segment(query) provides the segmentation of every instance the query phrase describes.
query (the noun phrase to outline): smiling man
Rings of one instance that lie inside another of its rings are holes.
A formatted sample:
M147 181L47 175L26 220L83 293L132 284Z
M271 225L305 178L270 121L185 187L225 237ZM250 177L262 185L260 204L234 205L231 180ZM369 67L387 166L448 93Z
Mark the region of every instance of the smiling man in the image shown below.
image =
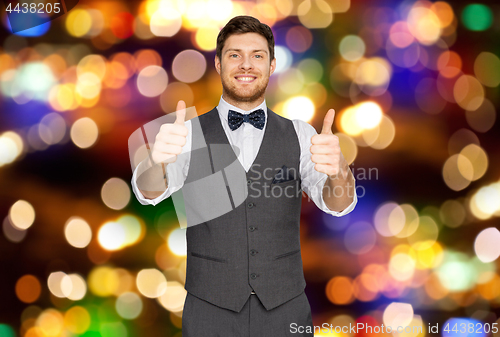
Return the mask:
M185 123L185 103L179 100L176 123L162 125L153 147L152 162L146 160L142 165L167 172L162 177L164 188L155 192L146 191L148 176L144 174L137 178L135 172L132 181L133 190L140 203L155 205L189 183L214 174L232 162L238 163L236 168L244 177L243 183L249 192L241 203L234 203L231 210L222 215L187 228L187 266L185 287L188 292L184 307L182 323L184 337L240 337L314 336L311 332L299 332L293 326L313 326L310 305L304 291L305 286L300 249L300 212L303 189L321 210L334 216L342 216L352 211L357 201L354 179L340 148L338 139L331 131L335 111L330 108L325 117L321 134L317 134L314 128L301 120L289 120L274 113L266 105L265 92L276 65L274 54L274 38L270 27L249 16L239 16L230 20L218 35L215 62L215 67L221 78L223 92L218 105L213 110ZM190 151L202 148L206 140L205 147L215 144L227 144L239 149L239 153L228 150L226 163L210 151ZM213 192L212 186L200 191L214 207L224 199ZM224 176L227 193L235 199L230 177Z

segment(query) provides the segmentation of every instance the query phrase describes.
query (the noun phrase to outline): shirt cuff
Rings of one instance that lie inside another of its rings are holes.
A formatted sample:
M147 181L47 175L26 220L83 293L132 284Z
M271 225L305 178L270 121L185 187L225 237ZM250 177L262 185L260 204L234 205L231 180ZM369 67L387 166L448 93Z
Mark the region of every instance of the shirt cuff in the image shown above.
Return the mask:
M169 188L166 189L161 195L156 198L152 199L149 199L145 198L143 194L142 194L137 186L136 182L137 178L137 172L139 165L134 170L131 182L132 188L137 200L143 205L151 205L155 206L170 195L169 192ZM168 164L167 166L167 176L168 174Z
M355 180L354 181L354 194L352 203L343 210L339 212L337 211L330 210L324 201L322 193L319 195L321 195L319 199L320 207L318 207L326 213L334 216L339 217L346 215L352 211L355 207L357 203L357 198ZM325 186L324 185L326 181L327 177L326 175L324 179L320 180L321 186Z

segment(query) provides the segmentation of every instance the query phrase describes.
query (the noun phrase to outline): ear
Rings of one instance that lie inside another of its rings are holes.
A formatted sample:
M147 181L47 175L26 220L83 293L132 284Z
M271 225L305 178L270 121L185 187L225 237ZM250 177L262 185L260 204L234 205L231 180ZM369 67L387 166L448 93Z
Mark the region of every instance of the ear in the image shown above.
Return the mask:
M221 70L221 65L219 57L216 54L214 61L216 70L220 76Z
M274 58L271 62L270 68L270 72L269 76L275 71L276 67L276 58Z

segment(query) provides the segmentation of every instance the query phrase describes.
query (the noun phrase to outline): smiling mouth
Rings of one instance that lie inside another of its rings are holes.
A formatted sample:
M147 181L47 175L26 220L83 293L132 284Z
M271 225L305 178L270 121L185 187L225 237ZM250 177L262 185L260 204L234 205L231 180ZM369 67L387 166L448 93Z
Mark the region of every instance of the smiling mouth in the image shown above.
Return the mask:
M250 76L237 76L239 77L235 77L235 78L238 82L245 83L251 83L256 80L256 77Z

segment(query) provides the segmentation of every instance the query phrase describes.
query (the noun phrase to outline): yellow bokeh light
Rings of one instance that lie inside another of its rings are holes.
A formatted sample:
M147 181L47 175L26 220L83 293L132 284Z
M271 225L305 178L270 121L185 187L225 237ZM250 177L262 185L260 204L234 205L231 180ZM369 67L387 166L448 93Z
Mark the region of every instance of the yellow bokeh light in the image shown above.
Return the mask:
M194 41L199 48L205 51L212 51L216 49L216 40L220 30L216 25L206 25L208 26L203 26L198 29L195 34Z
M65 226L64 231L66 239L71 246L78 248L82 248L86 247L90 243L92 236L92 231L88 223L83 219L79 217L72 217L66 222Z
M90 326L91 322L91 317L88 311L84 307L78 306L72 306L64 315L64 324L66 328L70 331L75 334L83 334L87 331Z
M77 274L70 274L68 275L64 275L61 281L61 290L64 296L71 300L76 301L81 300L85 295L87 291L87 286L83 277Z
M107 222L99 229L98 234L98 241L101 246L105 249L111 251L122 249L125 246L126 234L124 227L120 224L115 222Z
M331 7L326 1L322 0L307 0L300 3L297 9L297 14L299 19L303 26L309 29L325 28L329 26L333 21L333 12Z
M445 182L447 186L453 190L457 191L461 190L465 188L470 184L473 172L473 168L472 164L468 158L460 154L455 154L449 157L443 166L442 174Z
M137 288L142 295L149 298L157 298L163 295L167 290L167 281L164 274L158 270L153 268L151 269L143 269L137 274L136 283Z
M460 155L468 159L472 166L472 176L463 174L461 169L460 171L463 175L473 181L480 179L484 175L487 170L488 166L488 158L486 152L479 146L475 144L469 144L461 150Z
M100 55L92 54L84 57L80 60L77 66L77 74L78 78L86 73L92 73L97 76L100 81L104 78L106 71L106 61L104 57Z
M62 293L61 283L64 277L67 276L64 272L52 272L49 276L47 280L47 284L50 292L55 296L60 298L64 298L65 296L63 292Z
M377 103L368 101L370 102L363 102L357 105L355 112L355 117L358 124L361 128L366 129L372 129L379 125L381 121L382 117L382 109Z
M101 192L101 197L105 205L112 209L116 210L120 210L126 207L130 200L131 194L130 189L127 183L123 180L115 177L107 180L103 185Z
M166 71L161 67L153 65L148 66L141 70L137 78L137 85L139 92L143 95L147 97L155 97L160 95L166 88L168 84L168 76Z
M407 237L408 242L416 249L422 250L427 248L433 245L436 241L439 233L439 229L434 219L429 216L425 215L419 217L419 225L416 231L411 235Z
M0 166L11 163L19 156L20 152L18 147L13 139L6 137L2 135L1 137L0 135Z
M474 195L471 201L478 210L485 214L490 216L499 211L500 211L500 183L498 182L485 186L481 187Z
M400 232L394 235L399 238L404 238L409 236L413 234L418 229L419 223L419 217L417 212L415 208L410 204L401 204L400 208L404 215L404 222L402 228ZM391 221L391 216L388 220ZM391 215L392 217L392 212Z
M382 58L378 57L374 57L369 59L361 59L357 68L354 80L359 86L367 85L375 87L384 87L388 86L392 73L392 67L390 63L386 60Z
M444 1L437 1L433 3L432 3L430 7L430 8L436 15L440 21L442 29L452 24L455 17L453 10L453 9L450 4Z
M461 107L466 110L473 111L478 109L482 104L484 100L485 96L485 92L483 87L481 83L474 76L468 75L462 75L457 79L453 88L453 95L457 104Z
M119 274L113 269L107 266L100 266L93 269L90 273L88 277L88 286L90 291L94 294L101 297L105 297L110 296L115 294L120 285L120 281Z
M296 96L289 99L284 103L283 108L283 114L285 118L292 119L298 119L307 122L311 120L315 113L315 108L314 104L308 97L302 96Z
M20 135L13 131L6 131L8 132L4 132L0 137L4 137L9 139L13 141L15 143L17 150L18 155L22 153L24 148L24 144L23 140Z
M408 255L403 253L399 253L391 257L389 264L389 272L393 278L399 281L406 281L410 279L413 275L415 270L415 261Z
M183 309L185 301L187 294L187 292L182 284L176 281L168 281L167 284L167 288L164 294L159 297L159 301L162 306L166 309L172 312L181 312Z
M92 26L92 18L88 11L84 9L75 9L70 11L67 16L65 21L66 27L70 35L77 37L81 37L87 34L90 30Z
M78 107L78 102L75 96L76 85L69 83L67 84L56 85L49 91L49 101L54 110L61 111L72 110Z
M18 229L25 230L32 226L34 222L35 218L35 210L32 205L28 202L24 200L19 200L10 207L9 212L9 219L12 225Z
M432 241L428 244L424 243L427 248L423 249L419 249L420 242L415 245L415 250L417 254L417 263L416 267L419 269L425 269L434 268L438 266L442 262L443 258L443 250L441 245L437 242Z
M171 37L178 33L182 25L182 18L179 12L172 8L168 10L159 10L154 13L151 17L150 24L150 28L152 33L157 36L164 37Z
M88 99L92 99L96 97L100 94L101 90L101 82L99 77L95 74L90 72L86 72L78 76L78 80L76 86L76 92L82 97Z
M141 240L145 233L145 227L143 223L140 219L135 216L131 215L123 215L116 220L116 222L121 224L125 231L125 240L124 245L128 246L136 243Z
M391 326L393 331L396 331L399 326L403 327L408 326L411 322L414 316L414 311L412 305L407 303L393 302L387 306L384 311L383 316L383 323L387 326Z
M63 332L64 326L64 317L61 312L55 309L50 308L43 311L37 319L36 324L47 337L58 336Z
M439 38L441 34L441 23L438 17L431 9L420 6L414 6L409 12L407 17L408 27L410 31L415 37L421 43L425 45L431 45L435 43Z
M469 204L469 208L472 214L472 215L481 220L485 220L490 218L492 215L492 213L483 211L484 207L484 206L481 202L483 198L480 197L482 196L477 194L479 193L475 193L470 199Z
M74 122L71 128L70 134L72 140L75 145L81 148L88 148L95 144L97 140L99 132L97 124L89 117L83 117Z
M233 10L233 2L230 0L208 0L207 3L207 8L206 6L208 16L213 20L220 23L224 23L229 21L231 14Z
M190 83L198 81L205 73L207 67L207 63L205 57L200 52L193 50L185 50L176 55L172 63L172 72L175 77L181 82Z
M356 108L354 107L349 107L341 113L340 118L340 127L344 133L345 133L351 136L356 136L360 134L363 130L363 128L358 124L356 116Z

